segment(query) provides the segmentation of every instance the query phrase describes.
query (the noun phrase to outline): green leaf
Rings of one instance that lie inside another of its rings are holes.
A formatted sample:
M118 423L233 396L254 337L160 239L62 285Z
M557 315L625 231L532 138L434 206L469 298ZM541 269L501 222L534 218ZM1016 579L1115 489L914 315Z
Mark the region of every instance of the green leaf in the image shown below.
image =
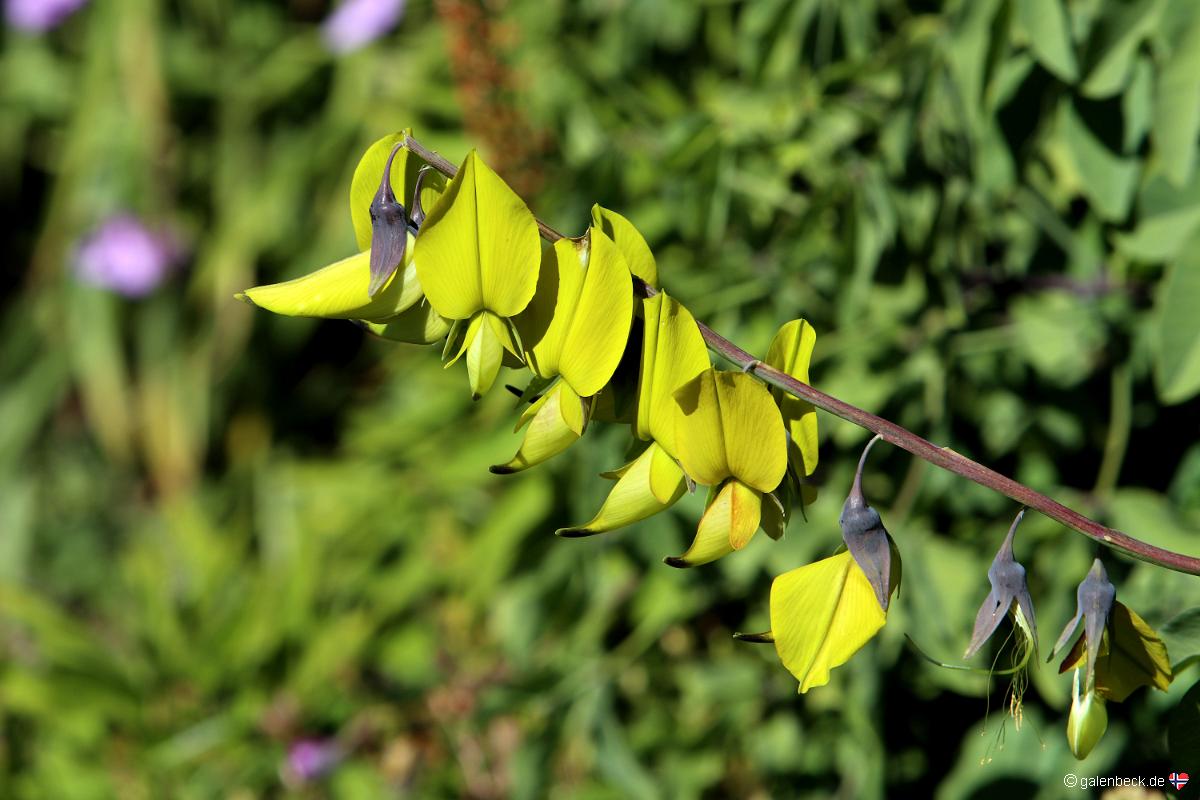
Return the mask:
M1012 311L1017 343L1027 362L1035 368L1042 378L1058 386L1071 386L1086 378L1091 372L1097 355L1104 343L1104 334L1094 306L1069 292L1055 290L1026 296L1013 301Z
M1200 607L1196 607L1184 611L1162 625L1160 629L1161 636L1175 665L1186 660L1200 655Z
M1175 187L1160 175L1150 179L1141 191L1137 201L1138 224L1129 234L1117 234L1116 243L1121 252L1133 259L1150 263L1160 262L1175 258L1194 231L1200 229L1200 172L1195 172L1190 183L1182 188Z
M1129 85L1122 96L1123 138L1123 152L1131 155L1136 152L1140 143L1150 128L1154 111L1154 86L1155 72L1152 62L1148 57L1142 56L1137 59Z
M1159 335L1155 374L1159 397L1166 404L1182 403L1200 392L1200 314L1196 313L1200 306L1200 237L1193 237L1175 262L1171 264L1161 286L1157 302Z
M1159 72L1156 95L1153 134L1154 145L1161 170L1168 180L1177 186L1184 186L1193 175L1200 132L1200 6L1190 2L1190 23L1179 38L1171 54Z
M472 151L464 161L457 174L424 222L415 244L414 263L429 303L442 315L450 319L466 319L485 309L500 317L511 317L522 311L533 297L538 279L541 249L536 221L520 197Z
M1057 145L1069 160L1071 167L1070 173L1062 177L1068 182L1076 184L1100 216L1108 221L1121 222L1127 217L1141 166L1137 160L1119 156L1108 149L1076 114L1070 101L1064 101L1060 107Z
M1089 97L1107 97L1120 91L1125 85L1140 44L1155 30L1166 0L1141 0L1141 2L1106 4L1103 16L1097 21L1087 45L1086 77L1082 86L1082 93Z
M1018 18L1028 35L1030 48L1037 59L1047 69L1065 82L1072 83L1078 78L1078 67L1070 35L1067 16L1061 0L1018 0L1016 4Z
M1200 763L1200 681L1188 690L1169 718L1167 729L1167 746L1172 762L1182 765Z

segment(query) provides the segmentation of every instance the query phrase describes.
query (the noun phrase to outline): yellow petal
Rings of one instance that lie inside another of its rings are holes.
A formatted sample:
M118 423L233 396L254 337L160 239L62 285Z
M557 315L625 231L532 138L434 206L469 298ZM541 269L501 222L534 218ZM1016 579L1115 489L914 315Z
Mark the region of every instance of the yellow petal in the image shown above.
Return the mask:
M368 148L357 165L351 182L350 195L350 209L357 242L360 250L369 250L372 238L372 225L369 213L371 203L380 185L385 164L394 145L402 141L412 130L406 129L379 139ZM391 184L398 200L412 213L411 200L417 174L425 162L404 148L393 161L391 173ZM422 186L423 208L427 210L433 207L445 188L445 177L435 171L427 174Z
M511 366L515 368L523 366L523 359L521 353L521 349L515 336L511 321L502 318L490 312L484 312L484 318L492 329L493 333L505 352L505 360L509 361L511 355Z
M683 473L670 457L665 455L657 442L652 444L633 462L625 468L596 516L583 525L560 529L556 533L561 536L578 537L607 532L645 519L664 510L678 501L686 489ZM651 490L651 469L658 471L656 482L661 488L669 483L668 474L672 467L675 475L674 489L663 500Z
M639 231L624 216L596 204L592 208L592 222L594 227L603 231L616 245L624 257L629 272L655 288L659 288L656 263L652 252Z
M364 328L377 337L399 342L417 344L429 344L443 339L449 331L450 323L438 314L426 303L419 303L398 315L379 322L361 321Z
M673 396L675 390L709 368L710 364L705 344L694 319L688 310L664 292L643 301L644 331L642 355L639 374L636 433L639 438L656 440L670 455L677 456L675 429L678 406Z
M473 326L474 336L468 330L467 339L466 359L469 381L472 392L473 399L478 399L490 389L498 374L502 361L503 349L494 327L486 318L489 312L484 311L479 314L483 321L477 326Z
M661 504L669 505L678 499L679 486L686 484L682 471L678 464L662 447L652 444L648 451L652 453L650 467L649 480L651 493Z
M467 321L457 321L453 323L446 342L446 349L443 354L443 358L446 362L444 367L449 368L459 360L467 351L469 347L479 334L479 330L485 323L484 314L478 313ZM447 359L449 352L455 346L459 347L454 356Z
M492 473L508 475L541 463L563 451L581 437L588 417L585 403L565 382L559 381L531 406L522 417L522 423L530 423L517 454L506 464L491 467Z
M760 492L772 491L781 482L787 466L786 437L779 411L764 385L746 373L719 371L709 369L677 390L675 396L681 410L676 420L676 453L686 474L703 485L715 485L732 476Z
M770 619L777 652L784 666L799 680L801 693L828 682L830 670L844 663L880 630L886 621L886 614L881 608L869 582L847 550L831 557L780 575L773 581L770 597Z
M552 379L558 375L563 346L574 308L583 285L584 271L579 262L575 240L563 239L543 248L535 295L523 312L514 320L521 334L530 368L539 378Z
M765 363L805 383L809 383L809 365L816 338L813 327L802 318L788 322L782 326L771 343ZM801 476L811 475L817 464L818 456L817 423L815 408L808 401L802 400L778 389L772 389L772 393L778 403L783 419L802 460Z
M721 487L701 518L694 540L688 550L682 556L666 559L669 565L679 567L691 567L711 562L745 546L759 527L762 509L762 495L736 480L730 480Z
M451 319L464 319L485 308L501 317L511 317L522 311L534 295L539 271L540 241L534 217L521 199L472 151L424 222L415 245L417 270L429 301L440 314Z
M633 312L632 284L620 250L601 232L591 228L586 236L576 239L560 239L544 256L535 297L517 321L529 352L529 361L536 374L546 379L560 374L583 397L595 395L612 377L624 352Z
M368 295L369 273L369 252L360 253L293 280L247 289L240 297L264 309L281 315L377 321L398 315L418 302L423 295L412 257L413 244L411 234L402 269L398 270L373 298Z
M633 311L632 287L624 258L613 242L602 232L592 229L590 233L590 252L587 257L586 275L566 334L559 370L580 396L595 395L613 376L628 340Z

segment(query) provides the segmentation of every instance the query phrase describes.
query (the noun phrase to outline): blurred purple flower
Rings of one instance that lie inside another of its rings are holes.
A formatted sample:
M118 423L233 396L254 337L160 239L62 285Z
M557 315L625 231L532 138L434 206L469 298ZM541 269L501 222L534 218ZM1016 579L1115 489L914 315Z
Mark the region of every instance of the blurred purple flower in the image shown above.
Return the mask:
M147 295L161 283L178 259L178 249L173 239L165 234L152 232L133 216L119 215L108 219L83 242L78 252L77 273L80 279L88 283L111 290L127 297L135 298Z
M331 740L311 739L302 739L293 743L289 749L287 759L282 771L285 783L292 784L304 783L318 779L332 769L341 760L343 753L339 745Z
M324 20L322 33L327 47L335 53L342 54L351 52L390 32L399 22L404 12L405 0L345 0Z
M5 16L8 24L15 28L32 33L41 33L56 27L81 7L86 4L87 0L5 0Z

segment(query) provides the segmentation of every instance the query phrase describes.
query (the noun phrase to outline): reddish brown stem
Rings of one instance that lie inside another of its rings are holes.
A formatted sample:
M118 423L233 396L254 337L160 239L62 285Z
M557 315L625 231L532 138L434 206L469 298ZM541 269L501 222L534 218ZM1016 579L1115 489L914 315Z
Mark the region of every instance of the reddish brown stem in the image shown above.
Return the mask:
M1140 560L1187 574L1200 575L1200 559L1154 546L1096 522L1044 495L1014 480L992 470L948 448L940 447L894 423L844 402L763 363L704 324L697 323L709 349L743 370L751 372L765 382L874 433L890 443L934 465L1003 494L1029 508L1034 509L1102 544ZM406 143L409 149L451 179L456 172L456 166L408 136ZM538 219L540 234L549 242L566 237ZM635 286L643 297L653 296L658 291L635 278Z

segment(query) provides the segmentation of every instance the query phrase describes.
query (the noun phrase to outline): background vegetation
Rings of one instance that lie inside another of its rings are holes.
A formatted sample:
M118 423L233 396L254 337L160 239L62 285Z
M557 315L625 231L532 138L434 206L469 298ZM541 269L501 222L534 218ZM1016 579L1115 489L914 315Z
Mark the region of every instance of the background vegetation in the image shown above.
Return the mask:
M803 315L818 329L813 382L1157 545L1200 553L1200 172L1200 6L1188 0L975 0L958 2L725 0L411 0L397 31L356 52L331 54L319 34L323 0L103 0L45 34L0 33L0 202L8 266L0 278L0 793L14 798L497 797L1059 797L1063 773L1136 776L1199 768L1170 757L1164 730L1196 673L1185 670L1167 695L1143 691L1111 709L1108 735L1083 765L1072 761L1063 735L1070 685L1051 665L1035 670L1020 731L1005 717L1004 680L939 669L918 658L903 637L950 661L965 649L991 557L1017 508L1007 499L878 447L865 486L905 555L902 593L880 638L803 699L770 648L734 643L732 631L765 629L770 578L831 551L862 430L822 415L822 497L778 544L759 536L746 551L694 571L669 570L659 558L683 551L700 510L700 496L630 530L586 540L556 541L554 528L589 518L608 488L596 474L621 463L627 431L598 426L565 456L518 478L487 473L515 450L513 399L498 391L472 405L461 369L443 371L434 352L368 340L351 324L276 318L233 301L236 290L306 272L353 250L346 200L352 167L371 140L405 126L454 161L477 145L550 224L578 233L593 201L627 214L655 248L664 285L715 328L761 354L778 323ZM186 258L153 294L131 300L78 279L80 238L120 210L171 232ZM1090 542L1034 514L1016 540L1040 615L1043 651L1074 609L1074 589L1097 550ZM1107 556L1119 598L1157 627L1200 602L1200 580ZM294 775L297 741L318 742L337 764L325 777ZM1200 652L1195 629L1176 623L1167 639L1174 663Z

